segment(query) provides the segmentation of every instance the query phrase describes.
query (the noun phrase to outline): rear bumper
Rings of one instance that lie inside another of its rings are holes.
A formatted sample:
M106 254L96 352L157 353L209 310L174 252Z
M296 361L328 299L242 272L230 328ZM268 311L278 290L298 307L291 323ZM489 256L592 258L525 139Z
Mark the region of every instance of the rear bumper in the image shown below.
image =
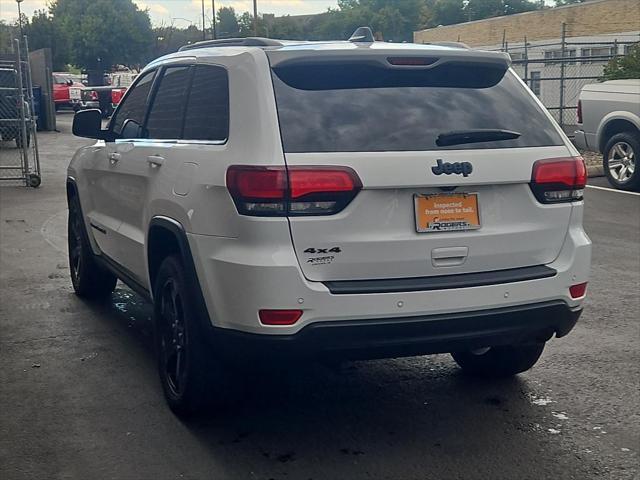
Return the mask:
M394 318L379 318L370 320L318 322L308 325L298 332L290 335L264 335L213 327L214 348L225 357L239 361L260 357L267 359L291 356L302 357L360 359L388 358L460 351L493 346L546 341L554 335L561 338L572 330L582 312L581 308L572 309L561 300L520 306L460 313Z
M582 150L588 150L589 148L587 144L585 132L581 130L578 130L574 131L574 137L573 142L576 146L578 148Z
M574 133L574 138L573 142L579 149L584 150L594 151L598 152L599 148L596 136L595 134L586 133L585 131L581 130L576 130Z

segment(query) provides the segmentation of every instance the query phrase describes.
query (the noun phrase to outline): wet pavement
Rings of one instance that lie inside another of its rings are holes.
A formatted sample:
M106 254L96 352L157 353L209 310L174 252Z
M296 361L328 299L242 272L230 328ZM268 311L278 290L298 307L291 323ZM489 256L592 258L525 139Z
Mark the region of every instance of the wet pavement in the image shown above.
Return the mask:
M173 416L164 403L153 360L149 306L120 283L110 302L97 305L80 300L72 293L66 255L65 169L74 149L87 142L70 136L70 115L59 115L60 133L40 134L44 185L38 190L0 186L0 479L27 479L355 479L632 479L640 476L640 197L589 188L586 193L585 226L594 243L593 273L585 312L575 330L566 338L550 342L538 366L515 379L489 382L465 378L447 355L348 364L337 370L319 366L291 365L291 369L254 376L245 397L232 409L216 412L197 422L184 423Z

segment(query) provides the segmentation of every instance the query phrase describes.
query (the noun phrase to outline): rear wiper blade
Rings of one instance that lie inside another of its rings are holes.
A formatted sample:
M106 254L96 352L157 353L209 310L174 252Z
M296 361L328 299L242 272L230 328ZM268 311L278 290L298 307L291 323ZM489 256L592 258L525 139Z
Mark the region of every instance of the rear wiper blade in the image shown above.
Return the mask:
M438 135L436 142L436 146L446 146L462 144L497 141L510 140L519 138L521 133L513 131L498 129L478 129L476 130L470 130L452 131L444 133Z

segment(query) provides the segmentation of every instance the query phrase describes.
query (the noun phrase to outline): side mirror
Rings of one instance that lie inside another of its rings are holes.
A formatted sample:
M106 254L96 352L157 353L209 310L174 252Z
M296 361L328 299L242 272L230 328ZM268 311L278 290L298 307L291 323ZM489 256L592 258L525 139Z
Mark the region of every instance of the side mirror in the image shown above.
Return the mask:
M111 136L110 132L102 129L102 112L98 109L89 109L87 110L83 110L76 113L73 120L72 131L74 136L103 140L109 140Z
M72 86L74 83L74 81L70 79L66 81L67 86Z

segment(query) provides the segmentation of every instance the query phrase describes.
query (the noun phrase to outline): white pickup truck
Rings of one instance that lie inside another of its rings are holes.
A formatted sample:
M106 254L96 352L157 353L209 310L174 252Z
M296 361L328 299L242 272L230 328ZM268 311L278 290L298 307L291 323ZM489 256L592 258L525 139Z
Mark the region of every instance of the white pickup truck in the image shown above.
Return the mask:
M580 148L599 152L603 154L603 162L604 172L611 184L617 188L638 191L640 187L640 173L637 167L637 159L640 154L640 79L629 79L627 80L616 80L595 84L590 84L583 87L578 105L578 129L575 133L575 143Z

